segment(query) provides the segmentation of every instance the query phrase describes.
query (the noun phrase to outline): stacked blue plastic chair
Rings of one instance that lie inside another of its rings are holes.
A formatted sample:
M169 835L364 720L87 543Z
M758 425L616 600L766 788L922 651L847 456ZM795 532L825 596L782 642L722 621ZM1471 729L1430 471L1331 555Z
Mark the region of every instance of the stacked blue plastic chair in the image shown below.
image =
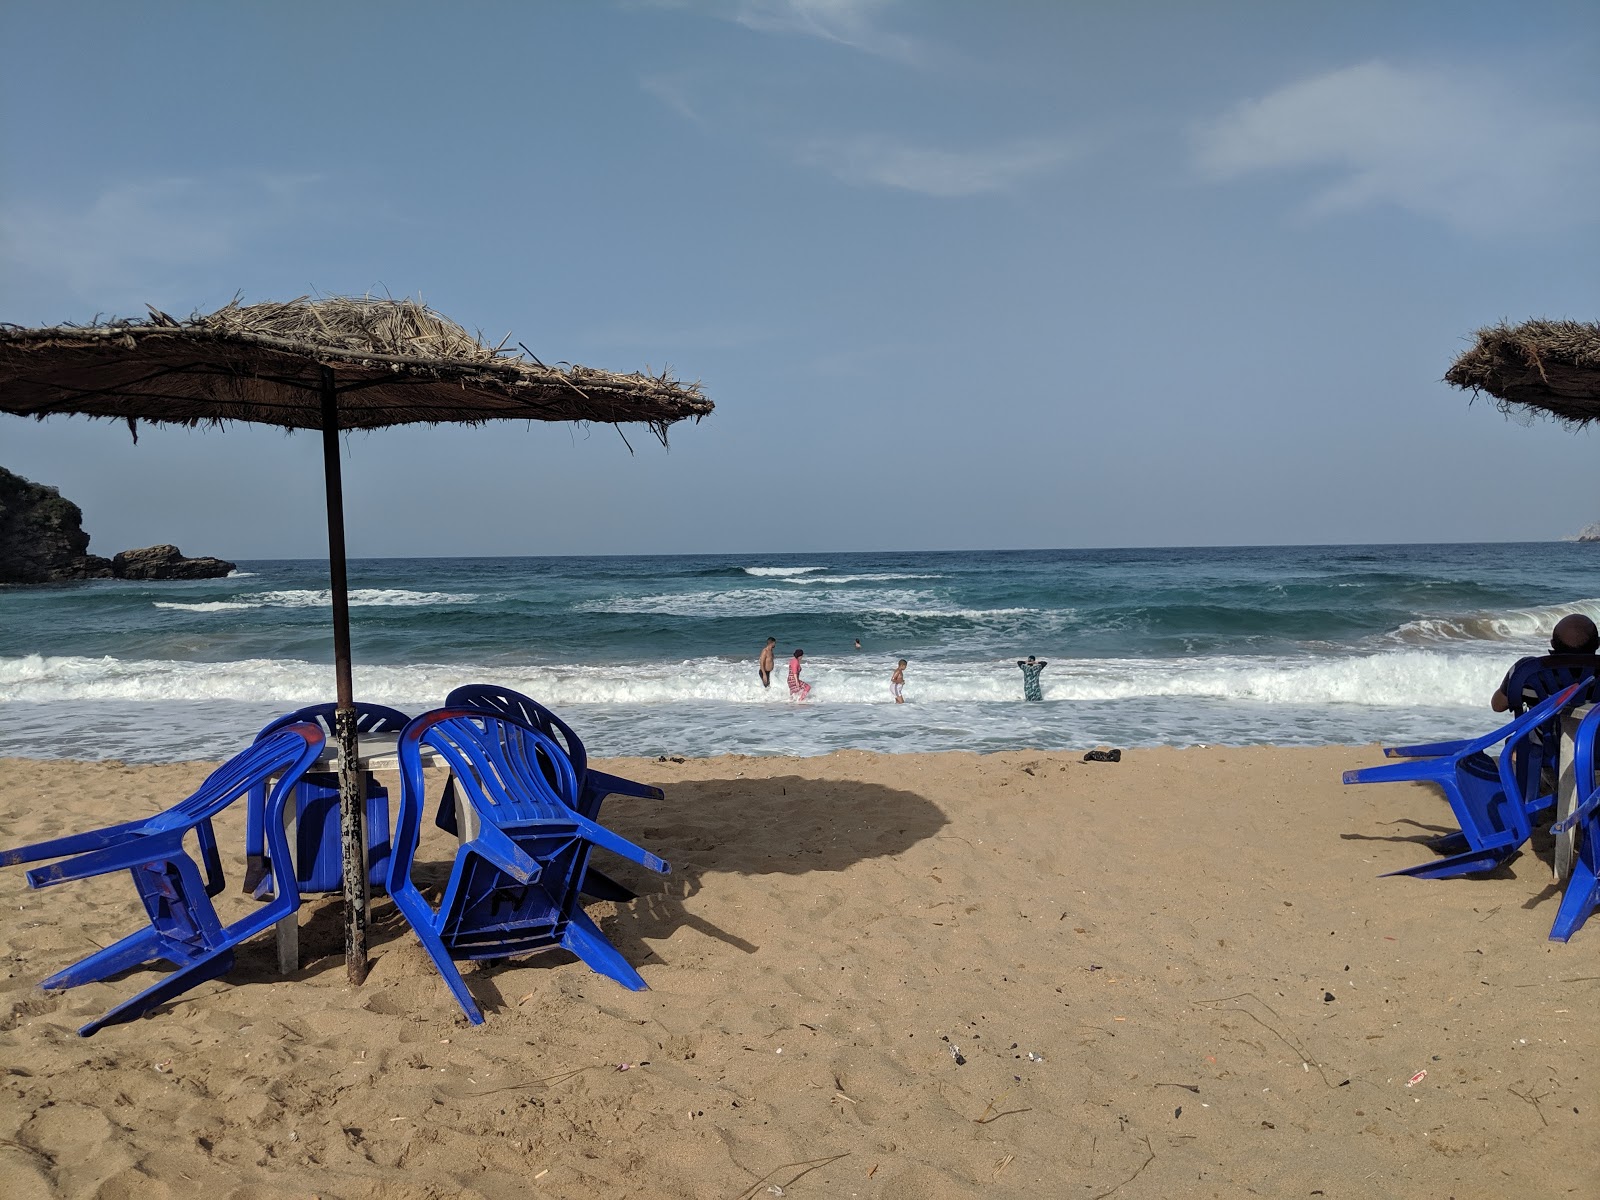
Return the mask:
M1576 832L1577 851L1572 870L1549 936L1551 940L1566 942L1600 906L1600 787L1596 778L1596 738L1600 736L1600 705L1585 715L1576 733L1574 760L1578 804L1573 812L1553 825L1552 832L1558 834Z
M1573 685L1555 694L1500 729L1473 740L1397 748L1393 755L1409 761L1344 772L1343 783L1431 782L1443 789L1461 829L1431 842L1432 847L1446 857L1387 874L1432 878L1446 878L1492 870L1510 859L1531 836L1531 812L1543 803L1538 795L1529 793L1517 770L1518 751L1530 734L1574 702L1582 685ZM1485 752L1502 741L1504 745L1498 761Z
M295 791L296 834L295 859L301 894L336 892L342 889L342 842L340 830L338 776L330 772L308 773ZM388 791L369 776L366 790L369 881L374 889L387 886L390 816ZM246 831L246 870L242 890L255 896L264 892L271 869L270 858L264 853L263 822L266 788L261 784L251 790L248 800ZM397 733L411 718L406 714L383 705L356 703L358 733ZM256 736L259 741L287 725L312 721L331 737L335 704L327 703L303 708L272 721Z
M579 895L588 857L593 847L603 847L661 874L670 870L666 862L574 811L578 780L564 749L540 732L510 719L464 708L447 708L419 716L402 731L399 747L401 795L391 860L389 894L416 933L468 1018L476 1025L484 1020L455 964L455 959L500 959L558 946L567 949L596 971L636 991L648 986L579 906ZM410 878L420 835L425 792L421 747L430 747L451 769L476 825L461 842L439 904L430 904Z
M578 782L578 799L573 806L583 817L598 821L603 800L610 795L659 800L665 795L659 788L589 768L584 743L568 725L547 708L522 693L492 684L469 684L451 690L445 701L447 707L464 707L504 716L536 730L561 745L572 765ZM585 877L582 890L591 897L625 903L637 898L632 890L591 866ZM448 832L455 832L454 793L447 785L435 822Z
M45 989L64 989L104 979L150 961L167 961L177 969L79 1030L85 1038L107 1025L130 1021L198 984L225 974L234 966L234 948L296 910L300 902L281 819L286 798L323 749L324 735L315 725L301 722L274 732L215 770L188 799L154 817L0 852L0 866L65 858L27 872L29 886L38 888L123 870L129 871L151 924L42 981ZM274 898L239 922L223 927L210 900L225 888L212 819L246 792L278 775L265 801L266 835L274 860ZM183 838L195 832L206 876L183 849Z

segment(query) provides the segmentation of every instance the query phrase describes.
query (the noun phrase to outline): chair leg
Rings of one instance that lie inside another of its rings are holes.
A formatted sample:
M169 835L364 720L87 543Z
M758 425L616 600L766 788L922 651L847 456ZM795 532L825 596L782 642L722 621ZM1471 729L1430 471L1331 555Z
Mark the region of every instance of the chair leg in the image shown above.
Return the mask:
M1584 923L1600 904L1600 880L1591 866L1581 858L1574 865L1573 873L1568 882L1549 936L1552 941L1566 942Z
M400 909L432 960L444 981L472 1024L482 1024L484 1019L481 1011L472 997L447 947L432 927L433 913L416 895L403 892L391 892L391 897Z
M1468 851L1399 870L1385 873L1379 877L1404 876L1439 879L1489 872L1501 866L1517 853L1519 846L1502 846Z
M594 971L605 976L634 991L648 990L648 984L615 948L581 908L575 908L561 942L562 946L574 954Z
M90 1037L104 1026L132 1021L159 1005L202 983L226 974L234 965L234 954L230 949L171 973L154 985L118 1005L96 1020L81 1027L78 1032L81 1037Z
M145 927L41 981L39 986L47 990L61 990L101 980L153 960L164 958L162 940L153 928Z

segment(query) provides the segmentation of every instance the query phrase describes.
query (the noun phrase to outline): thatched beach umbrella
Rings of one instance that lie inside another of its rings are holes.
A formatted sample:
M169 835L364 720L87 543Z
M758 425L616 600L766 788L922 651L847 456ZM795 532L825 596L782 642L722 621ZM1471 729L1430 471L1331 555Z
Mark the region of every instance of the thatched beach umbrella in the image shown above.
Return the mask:
M321 431L326 485L337 704L335 731L340 750L347 967L353 983L365 979L367 890L363 862L365 839L351 673L348 596L338 432L411 423L479 423L505 419L646 424L665 443L669 424L713 410L699 389L662 376L626 375L574 366L559 369L483 341L417 302L382 299L300 299L284 304L232 305L181 321L153 309L149 318L39 329L0 325L0 412L42 418L59 413L126 420L136 439L138 421L191 426L241 421Z
M1475 345L1459 357L1444 376L1446 381L1463 389L1491 394L1503 412L1527 411L1547 413L1572 424L1583 425L1600 418L1600 323L1534 320L1514 326L1503 324L1477 331Z

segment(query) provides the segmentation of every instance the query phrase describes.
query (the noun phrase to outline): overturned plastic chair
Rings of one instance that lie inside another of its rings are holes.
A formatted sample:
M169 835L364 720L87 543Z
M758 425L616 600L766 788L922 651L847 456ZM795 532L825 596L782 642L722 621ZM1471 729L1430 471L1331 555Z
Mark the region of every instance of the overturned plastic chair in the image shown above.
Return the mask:
M1585 715L1578 728L1575 739L1574 764L1579 802L1572 813L1552 825L1552 833L1559 835L1575 833L1578 850L1549 936L1551 940L1566 942L1600 906L1600 790L1595 775L1597 756L1595 742L1600 735L1600 705Z
M294 792L295 835L294 857L301 894L336 892L342 890L342 845L339 810L339 784L337 775L325 771L306 774ZM369 884L378 890L387 885L390 826L388 791L369 775L366 788ZM247 802L246 843L246 867L242 891L257 896L265 891L271 871L271 859L265 852L263 817L267 788L264 781L251 789ZM358 733L398 733L411 718L407 714L385 706L358 702L355 706ZM303 708L272 721L257 734L259 740L288 725L312 721L331 737L336 704L327 703Z
M1511 858L1531 836L1531 815L1548 800L1538 795L1537 775L1530 786L1518 777L1518 750L1531 733L1573 703L1582 686L1572 684L1498 730L1473 740L1396 748L1390 755L1407 761L1344 772L1343 783L1422 782L1437 784L1445 793L1461 830L1434 840L1429 844L1446 857L1386 874L1431 878L1447 878L1493 870ZM1497 761L1485 751L1502 741L1505 745Z
M662 789L589 768L585 744L567 724L547 708L522 693L492 684L470 684L453 689L446 698L445 707L464 707L504 716L538 731L560 745L572 765L578 783L577 801L572 805L583 817L598 821L603 800L612 795L657 800L665 798ZM583 891L591 897L625 903L637 898L635 892L591 866L584 877ZM456 832L454 786L447 784L435 822L448 832Z
M300 902L281 818L286 798L323 749L324 733L312 723L297 723L271 733L217 769L186 799L154 817L0 852L0 866L64 858L26 873L30 888L38 888L128 869L151 924L40 982L43 989L64 989L104 979L150 961L166 961L178 969L78 1030L85 1038L107 1025L130 1021L198 984L222 976L234 966L234 948L296 910ZM240 796L277 775L264 804L266 838L274 861L274 898L231 926L222 926L210 899L225 888L212 819ZM181 844L191 830L196 835L206 877Z
M558 946L567 949L596 971L635 991L645 989L646 982L610 943L579 905L580 887L590 850L601 846L651 870L666 874L668 863L574 811L567 797L577 798L577 776L562 747L538 731L507 718L465 708L446 708L417 717L400 736L401 799L394 833L389 891L472 1024L484 1020L455 964L456 959L500 959ZM429 903L411 879L425 797L421 751L426 744L451 768L464 801L462 839L438 906Z

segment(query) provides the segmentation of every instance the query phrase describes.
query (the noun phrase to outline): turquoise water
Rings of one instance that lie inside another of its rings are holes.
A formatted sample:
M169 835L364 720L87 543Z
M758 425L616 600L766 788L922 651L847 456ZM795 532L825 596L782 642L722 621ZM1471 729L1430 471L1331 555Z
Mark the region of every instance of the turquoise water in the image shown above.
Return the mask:
M1552 544L626 557L361 560L350 564L357 696L420 712L461 682L495 681L529 692L567 715L599 754L819 753L846 746L886 751L1211 743L1319 744L1456 735L1486 727L1486 700L1509 661L1540 646L1557 617L1579 608L1600 618L1600 546ZM0 754L151 761L226 755L271 716L333 695L325 562L253 561L225 580L154 584L111 581L0 591ZM797 706L782 687L760 688L754 658L770 634L782 654L803 646L813 699ZM1045 657L1044 704L1022 704L1018 656ZM898 657L908 658L905 706L892 704L887 679Z

